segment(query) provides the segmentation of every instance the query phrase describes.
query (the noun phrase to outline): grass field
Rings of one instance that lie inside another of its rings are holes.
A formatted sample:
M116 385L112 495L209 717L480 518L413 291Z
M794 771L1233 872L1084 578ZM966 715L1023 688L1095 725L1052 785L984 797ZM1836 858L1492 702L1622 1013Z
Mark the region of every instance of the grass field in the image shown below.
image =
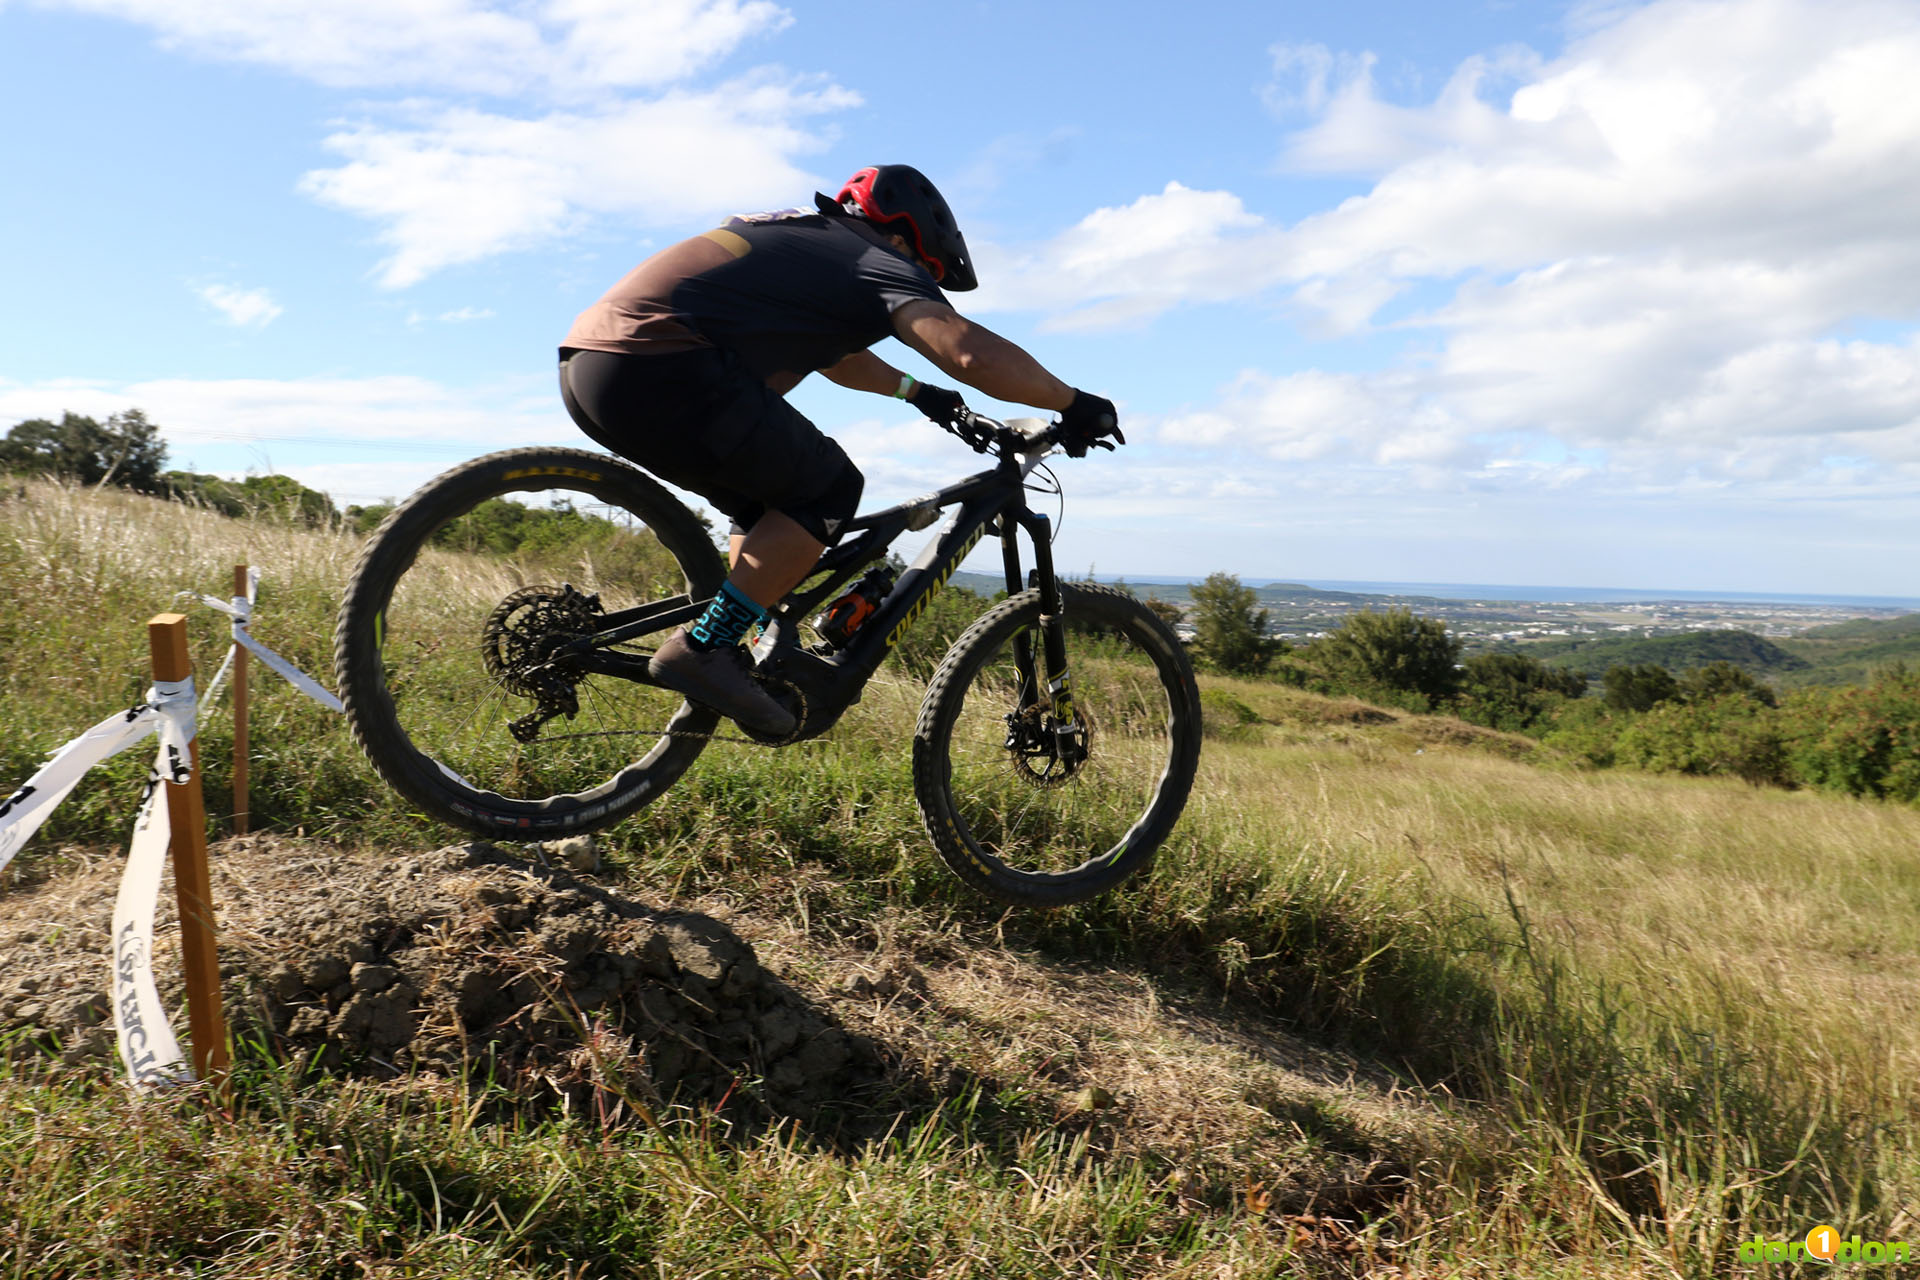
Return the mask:
M975 1083L898 1116L890 1134L847 1149L792 1128L740 1133L694 1109L607 1129L588 1117L517 1110L476 1085L305 1074L249 1052L229 1102L130 1098L97 1067L16 1051L0 1085L0 1275L66 1275L1695 1276L1738 1274L1741 1241L1799 1239L1817 1222L1881 1241L1920 1236L1914 1069L1920 1065L1920 810L1732 783L1577 769L1524 739L1261 683L1203 677L1210 735L1189 814L1151 871L1105 899L1050 915L1000 911L963 893L934 861L911 800L906 747L920 686L886 673L828 740L779 752L716 744L666 798L609 834L604 882L720 913L805 989L833 1001L848 975L908 960L930 986L924 1005L890 1003L873 1031L914 1062L937 1063ZM348 537L35 483L0 489L0 787L25 779L48 751L139 695L147 618L184 589L225 596L236 561L266 571L257 635L310 673L327 674L332 611L357 549ZM449 838L385 794L335 718L261 675L253 733L256 819L378 861ZM125 841L145 762L129 755L77 791L0 887L0 904L82 875ZM230 729L217 712L202 725L210 810L225 812ZM226 644L220 618L196 613L196 663L210 673Z

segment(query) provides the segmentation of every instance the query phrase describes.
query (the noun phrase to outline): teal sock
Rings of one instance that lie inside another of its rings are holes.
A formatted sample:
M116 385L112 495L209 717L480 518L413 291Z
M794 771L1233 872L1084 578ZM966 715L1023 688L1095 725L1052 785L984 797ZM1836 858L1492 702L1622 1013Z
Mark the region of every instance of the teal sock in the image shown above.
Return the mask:
M689 628L689 636L694 648L705 651L738 644L750 628L766 619L768 612L742 593L730 581L724 583L703 614Z

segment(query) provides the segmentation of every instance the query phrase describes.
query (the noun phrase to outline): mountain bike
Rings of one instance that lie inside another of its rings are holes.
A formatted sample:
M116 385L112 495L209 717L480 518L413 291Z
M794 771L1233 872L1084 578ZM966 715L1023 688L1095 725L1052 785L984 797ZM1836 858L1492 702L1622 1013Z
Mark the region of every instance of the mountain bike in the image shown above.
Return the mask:
M433 816L480 835L540 840L607 827L662 795L715 739L779 748L824 735L842 716L981 539L998 536L1007 595L966 628L930 676L910 745L915 794L927 832L945 863L972 888L1009 903L1052 907L1101 894L1147 864L1171 831L1189 795L1201 747L1201 718L1193 671L1172 629L1141 602L1118 590L1055 576L1051 521L1027 502L1060 439L1058 425L965 414L953 429L994 465L932 494L854 518L804 582L774 609L753 646L754 676L797 716L797 729L781 740L756 735L653 683L646 670L652 648L703 611L727 572L707 526L656 480L613 456L569 448L522 448L487 455L442 473L390 513L365 546L346 591L334 636L338 685L354 736L382 778ZM942 527L895 580L886 565L892 542L942 521Z

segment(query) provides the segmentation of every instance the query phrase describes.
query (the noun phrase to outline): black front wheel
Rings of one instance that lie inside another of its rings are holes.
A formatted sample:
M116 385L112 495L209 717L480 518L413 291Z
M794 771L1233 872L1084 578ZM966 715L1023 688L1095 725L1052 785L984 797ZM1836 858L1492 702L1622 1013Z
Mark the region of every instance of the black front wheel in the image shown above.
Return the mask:
M1149 863L1178 820L1194 780L1201 743L1200 701L1190 665L1171 629L1139 601L1119 591L1087 584L1062 583L1068 698L1052 687L1043 656L1041 606L1036 590L1012 596L983 615L958 639L933 677L922 706L912 751L916 794L928 833L946 864L968 884L991 897L1014 904L1053 907L1104 893Z
M691 765L716 723L715 715L651 684L585 668L568 657L568 646L600 631L607 616L652 602L704 600L717 591L725 572L705 526L658 483L622 461L581 449L514 449L470 461L437 477L390 514L365 546L347 589L335 632L336 677L352 731L375 768L393 787L437 818L482 835L559 834L604 828L658 796ZM668 632L666 627L606 651L640 665Z

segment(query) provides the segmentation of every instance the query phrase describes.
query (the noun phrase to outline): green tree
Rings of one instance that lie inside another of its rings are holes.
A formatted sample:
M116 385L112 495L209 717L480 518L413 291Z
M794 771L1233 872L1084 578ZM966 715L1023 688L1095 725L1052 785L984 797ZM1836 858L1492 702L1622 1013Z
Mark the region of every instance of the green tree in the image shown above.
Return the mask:
M364 506L358 505L349 505L344 512L345 519L354 534L361 536L370 535L394 509L396 504L390 500Z
M1561 701L1582 696L1588 684L1585 675L1550 665L1528 655L1512 653L1486 653L1466 659L1461 674L1462 714L1470 720L1503 730L1522 731L1536 727Z
M1684 673L1677 679L1679 696L1690 703L1710 701L1721 697L1744 697L1768 707L1777 706L1777 699L1772 689L1745 670L1728 661L1717 661Z
M1419 694L1434 703L1451 698L1459 690L1461 641L1451 635L1443 621L1414 615L1409 608L1402 607L1381 611L1361 611L1349 615L1338 628L1313 643L1313 656L1328 673L1356 688L1389 690Z
M240 482L197 472L169 471L158 477L155 489L176 501L202 506L233 518L263 518L320 526L334 519L336 512L329 497L283 475L249 476Z
M1192 589L1193 619L1199 652L1219 670L1241 674L1256 674L1265 669L1278 646L1266 636L1268 610L1257 608L1257 593L1229 573L1215 572Z
M1617 664L1607 668L1603 676L1605 706L1613 710L1642 713L1663 702L1680 697L1680 685L1664 666L1648 664Z
M1883 670L1864 686L1804 691L1791 697L1783 714L1790 722L1791 754L1796 778L1823 788L1920 804L1920 671L1898 664Z
M1148 596L1142 603L1171 629L1184 621L1184 613L1178 606L1157 596Z
M158 437L158 429L138 408L111 415L105 425L90 417L66 412L59 422L37 418L17 423L0 442L0 467L11 471L52 476L86 485L110 483L143 492L160 491L160 470L166 455L166 446Z

